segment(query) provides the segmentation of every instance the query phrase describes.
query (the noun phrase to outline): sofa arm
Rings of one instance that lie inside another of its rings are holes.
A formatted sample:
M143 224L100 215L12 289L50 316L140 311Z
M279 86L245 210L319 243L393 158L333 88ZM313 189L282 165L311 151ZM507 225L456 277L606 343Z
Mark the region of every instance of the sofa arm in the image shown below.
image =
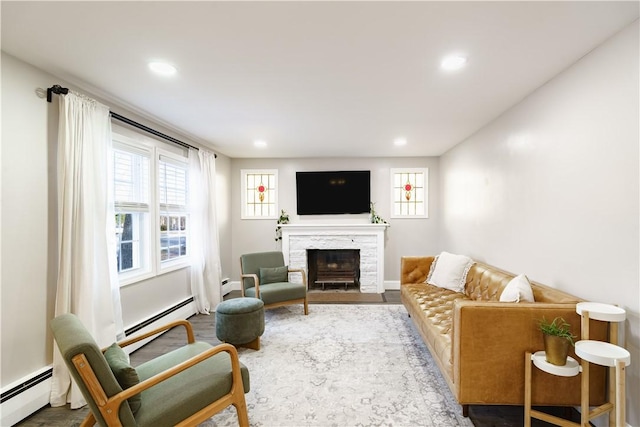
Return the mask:
M573 334L580 336L580 317L575 310L575 304L535 303L510 303L458 300L454 304L452 340L453 373L456 397L461 404L493 403L497 400L502 404L523 404L524 390L524 353L543 350L543 338L537 323L543 316L548 319L563 317L572 327ZM580 403L580 376L565 378L536 373L536 379L532 389L533 403L538 404L575 405ZM591 397L592 405L604 402L605 370L592 365L590 369ZM591 339L607 340L607 326L605 322L590 321ZM570 355L575 358L575 354L571 348Z
M401 273L400 282L401 284L420 283L425 282L434 258L433 256L403 256L401 259Z

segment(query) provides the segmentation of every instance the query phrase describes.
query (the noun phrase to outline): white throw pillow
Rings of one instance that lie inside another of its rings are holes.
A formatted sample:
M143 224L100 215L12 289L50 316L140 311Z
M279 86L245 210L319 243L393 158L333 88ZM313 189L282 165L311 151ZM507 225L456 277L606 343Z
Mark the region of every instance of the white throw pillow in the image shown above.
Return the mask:
M531 285L526 275L520 274L512 279L507 285L500 296L500 302L535 302Z
M458 292L463 292L467 274L474 262L468 256L452 254L447 252L443 252L435 258L426 283Z

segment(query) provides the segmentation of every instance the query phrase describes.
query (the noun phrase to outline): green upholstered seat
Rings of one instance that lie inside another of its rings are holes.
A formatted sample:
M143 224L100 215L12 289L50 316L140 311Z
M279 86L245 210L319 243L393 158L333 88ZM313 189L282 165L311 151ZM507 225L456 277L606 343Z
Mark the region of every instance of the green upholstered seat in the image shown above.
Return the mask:
M250 297L245 297L241 298L235 298L221 302L216 308L216 335L219 340L238 346L245 346L259 350L259 338L264 332L265 327L264 316L264 304L262 300Z
M260 285L260 297L266 306L283 301L300 299L304 299L306 296L306 286L297 283L285 282L276 282L264 285ZM256 287L251 287L245 290L245 296L250 297L256 297Z
M187 330L187 342L184 346L160 356L135 368L141 382L130 389L140 388L141 404L135 415L122 397L124 392L113 373L106 359L93 338L74 314L64 314L52 320L51 325L56 342L73 378L78 385L90 408L91 415L100 426L114 425L115 419L109 419L110 413L117 413L117 419L124 426L166 426L175 425L190 417L193 422L202 422L231 404L237 408L240 425L248 425L244 395L249 389L249 371L239 362L235 348L225 344L215 347L207 343L194 341L190 323L183 321L174 322L165 327L122 342L120 346L127 345L176 326L184 326ZM88 386L89 370L95 376L99 384L97 388ZM176 365L189 360L194 365L177 373ZM162 381L150 380L154 375L171 372L171 376ZM102 392L108 400L101 405L99 396ZM191 360L198 357L204 358L200 361Z
M246 297L253 297L261 299L265 303L265 308L269 308L292 304L302 303L304 307L304 313L308 315L307 282L305 270L286 268L282 252L276 251L244 254L240 257L241 269L242 295ZM296 273L301 275L301 283L291 282L289 273ZM279 278L281 270L284 269L284 276Z

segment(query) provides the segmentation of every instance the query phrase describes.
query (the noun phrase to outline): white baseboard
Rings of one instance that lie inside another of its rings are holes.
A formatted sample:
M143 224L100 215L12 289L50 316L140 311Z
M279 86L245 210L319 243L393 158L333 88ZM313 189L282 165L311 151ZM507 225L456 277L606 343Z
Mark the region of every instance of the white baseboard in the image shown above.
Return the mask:
M230 291L240 290L240 281L233 281L223 285L223 295L227 295ZM384 290L400 290L400 281L384 281Z
M400 281L396 280L394 281L384 281L384 289L387 290L400 290Z
M49 403L52 379L49 377L39 383L20 392L18 396L8 399L0 404L0 426L11 426L16 424L33 413L45 406ZM12 389L33 380L33 378L52 370L52 366L47 366L34 373L11 384L3 388L1 392L3 394Z
M227 286L229 290L223 294L226 294L232 291L240 291L241 289L241 285L240 281L230 281L226 286ZM224 286L223 289L225 289Z
M149 331L173 321L187 319L197 312L195 305L194 301L182 307L163 316L154 322L147 325L143 328L130 335L127 335L127 338L131 338ZM157 337L155 336L138 342L124 348L125 351L129 354L143 346Z

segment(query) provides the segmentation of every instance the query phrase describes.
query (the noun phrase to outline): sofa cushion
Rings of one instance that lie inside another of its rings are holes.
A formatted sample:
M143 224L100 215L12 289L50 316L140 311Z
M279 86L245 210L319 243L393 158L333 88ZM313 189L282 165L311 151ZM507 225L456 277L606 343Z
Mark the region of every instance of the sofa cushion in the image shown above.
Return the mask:
M107 348L104 354L105 358L122 389L126 389L138 384L140 381L137 371L130 365L129 357L116 342L109 347ZM141 394L137 394L127 399L131 410L135 415L141 405Z
M454 304L456 300L470 300L465 294L423 283L418 284L409 284L401 286L401 292L405 306L409 304L414 307L408 311L414 315L414 321L419 328L426 344L437 358L448 377L453 379L452 340L452 325Z
M452 254L447 252L442 252L434 261L431 266L431 269L427 278L427 283L436 286L458 292L463 292L467 274L474 262L468 256Z
M502 302L535 302L531 285L526 275L520 274L512 279L501 293L500 300Z

